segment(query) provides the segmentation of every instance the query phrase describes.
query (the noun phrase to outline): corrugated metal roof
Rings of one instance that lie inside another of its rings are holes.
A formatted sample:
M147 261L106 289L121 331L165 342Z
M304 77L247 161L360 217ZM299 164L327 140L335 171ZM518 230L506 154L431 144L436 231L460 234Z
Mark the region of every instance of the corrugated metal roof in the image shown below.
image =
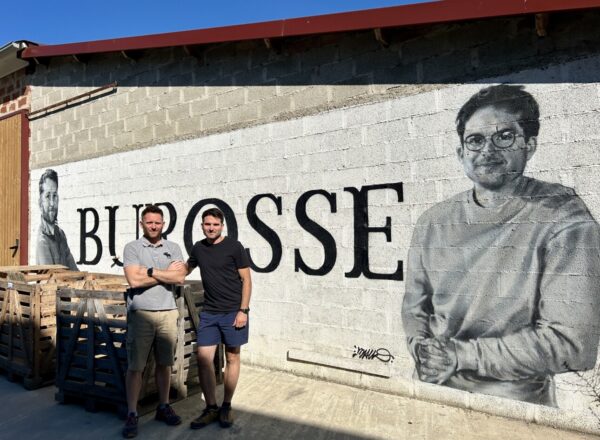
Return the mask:
M23 59L45 58L70 55L80 55L109 52L129 51L168 47L198 45L237 41L319 34L448 22L506 16L596 8L600 7L600 0L443 0L424 3L333 14L241 25L113 39L54 45L42 45L25 49L21 55Z

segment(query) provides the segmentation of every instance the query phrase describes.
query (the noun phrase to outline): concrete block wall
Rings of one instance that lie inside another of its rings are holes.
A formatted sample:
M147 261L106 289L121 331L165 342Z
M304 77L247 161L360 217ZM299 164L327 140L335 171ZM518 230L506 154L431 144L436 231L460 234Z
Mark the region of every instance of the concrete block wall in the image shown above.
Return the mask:
M25 70L22 69L0 79L0 117L21 110L25 110L29 108L30 100L29 88L26 82Z
M59 172L59 222L82 269L120 273L111 258L108 207L116 207L114 254L120 258L124 244L136 237L136 204L171 202L178 218L167 214L167 227L176 223L168 238L184 246L185 224L190 224L193 241L201 238L199 219L189 215L195 205L204 199L218 199L230 206L237 222L238 237L249 250L256 266L265 267L272 259L271 245L251 226L247 216L249 202L255 195L268 193L281 198L281 216L272 200L262 199L257 205L257 215L281 238L282 260L274 271L253 273L251 341L244 353L246 362L345 383L433 400L522 419L598 433L598 402L592 397L588 377L573 373L557 376L558 409L426 384L413 379L414 364L407 350L400 312L405 288L404 280L347 277L355 262L355 200L347 189L402 182L403 201L392 188L370 191L367 204L369 227L380 227L390 217L390 242L380 233L369 234L369 269L376 273L392 273L400 260L406 266L409 243L418 218L427 208L471 186L456 157L457 138L454 122L458 109L474 93L486 85L506 82L522 84L540 103L541 125L537 153L529 163L527 175L575 188L596 219L600 219L600 191L597 184L600 166L595 125L600 107L599 54L590 50L581 30L593 24L594 15L558 16L551 40L537 40L526 19L502 20L439 27L416 36L397 31L390 49L381 49L368 33L301 39L289 43L302 55L278 55L252 43L212 47L203 54L203 65L173 49L148 53L136 65L113 54L93 59L86 65L53 60L47 71L42 66L32 78L33 110L114 80L120 81L118 92L32 121L31 214L30 237L35 237L39 224L37 181L47 166ZM307 202L306 214L330 234L336 244L326 250L317 238L302 227L297 215L297 201L313 190L322 190ZM297 269L296 252L312 269L320 266L333 247L338 257L328 273L313 276ZM355 357L356 349L384 349L394 362ZM99 253L90 234L100 239L102 254L97 264L84 263ZM89 212L82 222L83 209L93 209L100 215L96 232ZM505 30L510 38L489 40L493 28ZM232 120L232 113L249 111L249 120ZM309 77L302 77L305 64L313 66ZM358 79L370 65L367 84ZM414 69L415 77L401 77L401 72ZM600 36L588 28L587 41ZM30 239L30 257L35 257L35 243ZM302 109L293 106L301 98L307 101ZM516 44L528 41L538 49Z
M384 47L376 41L371 31L287 39L280 42L278 51L270 50L260 41L211 45L191 56L181 48L148 51L136 62L117 54L96 55L84 64L69 58L53 58L48 68L40 65L27 81L32 85L31 110L35 111L114 81L118 82L116 93L90 100L32 120L31 167L59 164L170 141L197 137L280 120L285 120L364 102L374 102L396 96L405 96L458 83L471 82L531 67L559 63L586 55L600 38L596 30L600 14L594 12L552 15L549 37L536 37L533 17L512 18L384 31L389 47ZM590 72L578 72L579 81L589 81Z
M271 200L261 200L256 212L281 238L283 253L281 263L272 273L254 273L252 340L244 354L247 362L346 383L438 400L518 417L524 414L531 420L540 420L547 408L501 399L499 408L490 404L498 398L485 398L412 380L413 362L406 349L400 314L405 282L345 277L353 265L353 199L344 188L402 181L404 201L400 203L392 190L373 191L369 198L369 221L372 226L383 225L387 216L391 218L391 242L386 242L382 234L371 234L369 245L371 252L370 269L380 273L394 272L397 260L406 261L412 231L418 216L435 203L470 186L454 153L457 140L453 119L461 104L482 85L472 84L377 103L360 105L299 118L54 166L59 175L60 211L59 224L65 231L74 256L80 255L81 208L95 208L101 217L96 234L103 244L102 257L98 265L79 265L83 269L120 273L110 257L107 206L119 206L116 216L116 250L119 257L126 242L134 238L136 227L135 204L169 201L176 207L177 223L169 238L184 246L184 224L194 204L209 197L222 200L231 207L237 221L239 238L250 250L255 264L265 266L272 257L270 245L250 226L246 217L248 201L256 194L270 193L282 198L282 215L278 215ZM540 99L542 122L538 152L530 164L529 175L575 187L596 218L600 218L600 193L596 184L600 163L593 134L579 135L582 126L598 109L600 84L527 85L527 90ZM307 214L333 235L338 258L332 270L324 276L311 276L295 269L294 251L298 249L307 265L317 268L323 261L324 247L298 223L295 211L297 200L307 191L321 189L337 196L337 211L333 214L325 197L315 195L307 206ZM583 395L578 375L568 374L558 378L559 411L560 426L594 431L594 402ZM388 350L394 358L391 364L353 358L356 347ZM555 69L593 68L600 60L599 56L536 73L540 79L556 73ZM43 170L32 170L31 211L37 213L37 181ZM592 101L581 107L555 106L556 101L566 103L580 93ZM193 240L201 238L199 219L194 219ZM576 148L578 153L555 157L557 147L565 151ZM88 257L96 251L92 239L85 240ZM32 215L31 236L36 233L39 221ZM561 118L561 130L554 130L555 120ZM495 79L499 82L512 80L509 76Z

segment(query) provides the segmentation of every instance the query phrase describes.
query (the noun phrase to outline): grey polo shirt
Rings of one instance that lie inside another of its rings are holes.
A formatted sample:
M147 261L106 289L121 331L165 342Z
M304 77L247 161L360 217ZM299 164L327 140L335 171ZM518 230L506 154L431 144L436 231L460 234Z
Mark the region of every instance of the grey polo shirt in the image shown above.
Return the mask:
M131 266L138 266L151 267L159 269L167 269L170 264L175 261L184 261L180 248L177 244L163 239L155 245L152 245L144 236L136 240L131 242L126 245L123 253L124 263L124 267ZM173 285L167 284L159 284L155 286L140 288L131 288L128 290L127 301L128 310L171 310L176 308L173 292Z

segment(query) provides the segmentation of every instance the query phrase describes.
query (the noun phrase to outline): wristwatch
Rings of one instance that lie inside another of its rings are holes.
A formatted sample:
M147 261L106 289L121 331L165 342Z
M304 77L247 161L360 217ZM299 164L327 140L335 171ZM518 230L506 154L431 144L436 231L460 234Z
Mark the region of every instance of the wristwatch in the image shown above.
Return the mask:
M239 311L247 315L249 313L250 309L248 308L240 308Z
M147 275L148 277L152 277L153 275L153 267L149 267L147 270Z

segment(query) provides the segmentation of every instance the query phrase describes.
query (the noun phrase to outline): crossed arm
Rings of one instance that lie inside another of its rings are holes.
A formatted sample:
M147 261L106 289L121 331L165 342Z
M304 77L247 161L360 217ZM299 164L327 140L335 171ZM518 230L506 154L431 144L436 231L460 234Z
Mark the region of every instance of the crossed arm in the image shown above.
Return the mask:
M171 263L167 269L161 269L153 268L153 274L151 278L147 274L147 267L139 265L129 265L124 268L125 276L130 287L135 288L150 287L161 283L170 284L179 284L183 283L187 274L187 268L184 262L178 260Z

